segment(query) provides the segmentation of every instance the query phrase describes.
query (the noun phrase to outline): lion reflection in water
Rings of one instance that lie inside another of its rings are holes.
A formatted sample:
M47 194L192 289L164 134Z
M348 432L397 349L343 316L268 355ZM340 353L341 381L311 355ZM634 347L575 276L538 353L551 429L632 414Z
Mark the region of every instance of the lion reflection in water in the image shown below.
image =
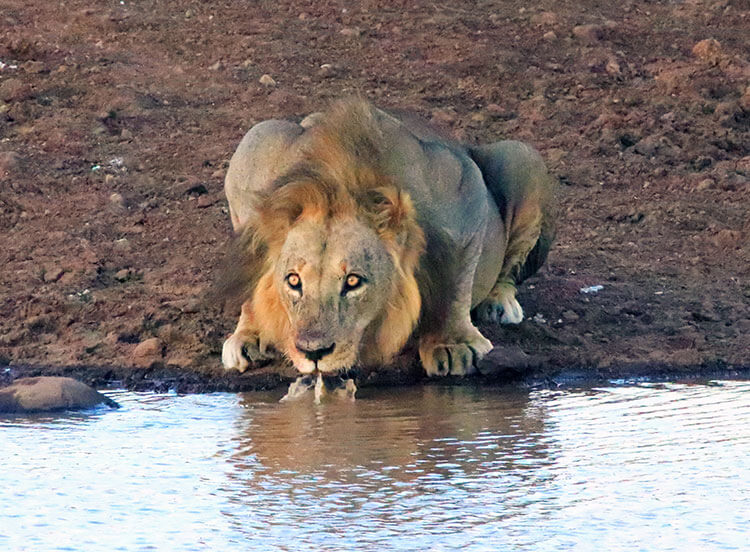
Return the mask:
M275 473L324 473L334 479L357 478L356 468L378 469L382 467L396 467L388 474L394 479L406 481L418 479L421 474L447 473L442 464L459 464L466 473L490 469L516 470L522 477L529 466L538 464L550 454L543 437L545 430L545 412L530 403L528 393L454 387L421 386L395 390L363 391L363 396L355 402L336 401L313 409L306 401L261 404L255 394L246 395L244 414L237 420L238 438L232 460L242 473L247 469Z

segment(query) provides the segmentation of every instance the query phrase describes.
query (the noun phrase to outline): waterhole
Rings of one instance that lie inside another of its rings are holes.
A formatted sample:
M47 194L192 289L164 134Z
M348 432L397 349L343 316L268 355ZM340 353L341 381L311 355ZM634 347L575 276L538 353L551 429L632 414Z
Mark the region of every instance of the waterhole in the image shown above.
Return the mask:
M186 396L108 392L124 408L66 415L0 418L0 551L247 550L435 551L562 550L746 550L750 541L750 382L721 381L698 385L666 384L609 385L601 388L562 391L430 386L401 389L361 390L356 401L278 403L281 394L218 394Z

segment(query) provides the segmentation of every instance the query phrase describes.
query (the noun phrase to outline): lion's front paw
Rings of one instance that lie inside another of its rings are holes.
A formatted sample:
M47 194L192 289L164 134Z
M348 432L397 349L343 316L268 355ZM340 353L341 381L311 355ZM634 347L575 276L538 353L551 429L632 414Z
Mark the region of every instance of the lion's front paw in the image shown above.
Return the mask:
M476 372L478 363L492 348L492 343L476 330L475 334L465 339L460 339L452 343L441 342L426 338L420 346L419 353L422 364L429 377L451 375L460 376L469 375Z
M237 370L243 373L249 366L250 362L257 362L273 358L273 353L263 344L261 344L257 336L234 333L224 342L222 350L222 364L226 370Z

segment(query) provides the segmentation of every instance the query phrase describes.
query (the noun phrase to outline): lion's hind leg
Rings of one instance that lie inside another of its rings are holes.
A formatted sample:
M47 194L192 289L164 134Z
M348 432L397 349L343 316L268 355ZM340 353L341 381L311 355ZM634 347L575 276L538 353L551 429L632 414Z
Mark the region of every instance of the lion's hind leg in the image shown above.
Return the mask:
M523 310L516 297L517 285L537 271L544 262L554 237L554 219L550 211L553 183L538 152L523 143L512 141L505 141L472 149L472 155L482 172L488 187L498 206L507 237L507 243L500 272L495 284L489 294L473 311L477 321L510 324L519 324L524 318Z

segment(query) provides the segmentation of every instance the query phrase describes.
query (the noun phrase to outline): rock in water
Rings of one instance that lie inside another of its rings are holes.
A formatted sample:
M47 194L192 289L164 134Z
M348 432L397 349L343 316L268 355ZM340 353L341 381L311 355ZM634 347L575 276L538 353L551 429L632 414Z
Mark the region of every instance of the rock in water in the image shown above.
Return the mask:
M44 412L60 410L78 410L91 408L98 405L103 404L113 408L119 408L118 404L89 386L72 378L62 377L33 377L15 380L11 385L0 389L0 413L21 413Z

